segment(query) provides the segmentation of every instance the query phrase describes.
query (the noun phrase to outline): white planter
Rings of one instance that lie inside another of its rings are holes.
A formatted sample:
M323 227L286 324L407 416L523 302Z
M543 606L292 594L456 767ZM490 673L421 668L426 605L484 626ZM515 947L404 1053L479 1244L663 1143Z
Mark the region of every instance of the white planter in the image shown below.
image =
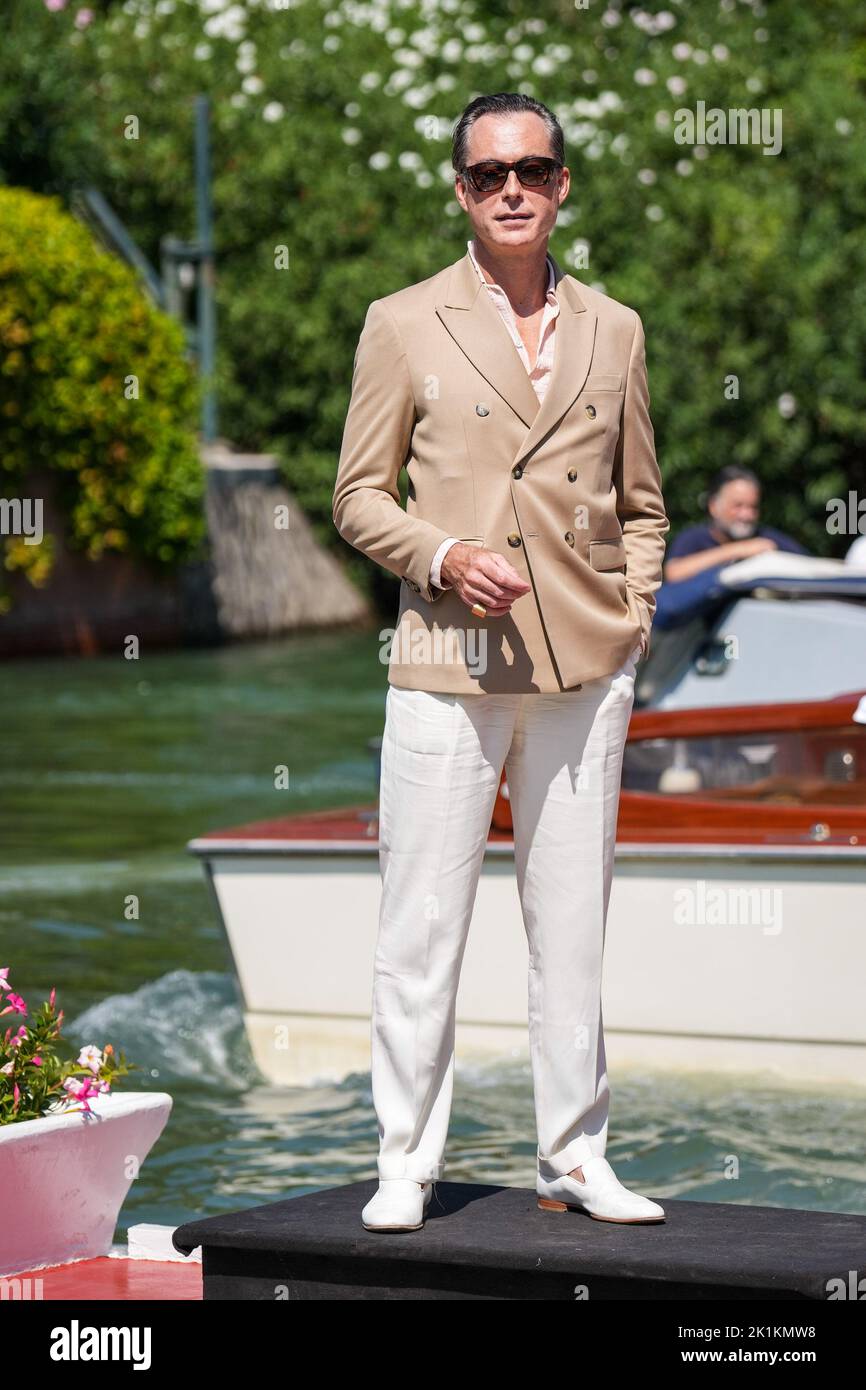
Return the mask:
M119 1212L132 1181L166 1124L173 1103L170 1094L157 1092L104 1093L90 1100L92 1113L73 1110L0 1127L0 1276L109 1254Z

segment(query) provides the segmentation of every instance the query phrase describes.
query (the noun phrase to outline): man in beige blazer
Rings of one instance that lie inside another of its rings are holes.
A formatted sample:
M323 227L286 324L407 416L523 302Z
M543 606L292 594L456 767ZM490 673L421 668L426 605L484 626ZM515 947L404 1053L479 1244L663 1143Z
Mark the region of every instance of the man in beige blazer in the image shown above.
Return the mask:
M370 303L358 347L333 499L333 522L344 539L403 580L390 646L380 788L380 855L383 889L373 988L372 1082L379 1127L378 1190L361 1215L369 1230L410 1230L422 1225L434 1180L441 1174L453 1084L455 995L495 796L505 766L514 818L515 868L530 951L529 1030L539 1144L538 1205L618 1221L663 1221L663 1208L620 1184L605 1156L609 1096L601 1015L601 962L612 871L623 748L633 699L635 662L647 651L668 528L650 418L642 323L636 312L561 270L546 246L569 187L562 131L553 113L529 96L500 93L470 102L454 131L455 194L473 229L466 254L429 278ZM401 507L397 476L407 467L407 509Z

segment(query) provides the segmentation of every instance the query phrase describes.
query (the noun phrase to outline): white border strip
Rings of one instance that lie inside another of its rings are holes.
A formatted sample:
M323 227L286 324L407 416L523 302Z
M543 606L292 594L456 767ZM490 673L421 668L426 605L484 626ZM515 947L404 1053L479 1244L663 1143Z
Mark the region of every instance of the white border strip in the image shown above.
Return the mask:
M616 845L616 858L730 858L748 860L798 859L823 861L866 862L866 845L804 843L783 843L778 845L710 843L701 844L675 843L666 844L631 842ZM371 836L367 843L357 840L279 840L198 838L188 842L186 848L190 853L206 858L215 855L248 855L292 858L314 855L378 857L378 839ZM492 857L514 857L513 842L487 844L486 855Z

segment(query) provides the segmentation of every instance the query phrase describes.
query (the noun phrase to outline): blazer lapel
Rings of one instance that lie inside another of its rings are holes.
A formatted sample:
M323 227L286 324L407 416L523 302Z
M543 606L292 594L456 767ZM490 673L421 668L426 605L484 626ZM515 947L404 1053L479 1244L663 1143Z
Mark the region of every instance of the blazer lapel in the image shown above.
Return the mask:
M479 278L468 252L452 266L444 300L436 304L436 313L469 360L526 425L530 426L539 410L539 403L526 371L497 309Z
M512 464L527 455L556 425L582 389L590 368L598 315L582 301L575 281L563 272L553 257L555 288L560 306L554 337L554 363L543 402L539 402L522 361L488 292L480 281L468 252L452 266L444 299L436 305L436 313L470 361L528 428L526 435Z

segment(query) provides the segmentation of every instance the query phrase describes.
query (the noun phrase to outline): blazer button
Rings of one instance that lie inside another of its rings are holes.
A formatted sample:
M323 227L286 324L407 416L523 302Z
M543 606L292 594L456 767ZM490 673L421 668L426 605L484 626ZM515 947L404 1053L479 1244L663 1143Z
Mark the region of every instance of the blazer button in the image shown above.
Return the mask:
M567 475L569 481L573 482L577 479L578 475L576 468L569 468Z
M570 546L574 546L574 533L570 531L567 531L564 536L565 539Z
M596 418L596 408L592 404L588 404L585 408L587 416L592 419Z
M475 408L476 414L483 417L490 414L489 407L483 403L478 403Z
M523 468L521 464L516 464L512 470L512 474L514 478L518 479L522 477L523 473Z
M521 538L518 533L510 533L507 538L509 546L517 547L522 544Z

